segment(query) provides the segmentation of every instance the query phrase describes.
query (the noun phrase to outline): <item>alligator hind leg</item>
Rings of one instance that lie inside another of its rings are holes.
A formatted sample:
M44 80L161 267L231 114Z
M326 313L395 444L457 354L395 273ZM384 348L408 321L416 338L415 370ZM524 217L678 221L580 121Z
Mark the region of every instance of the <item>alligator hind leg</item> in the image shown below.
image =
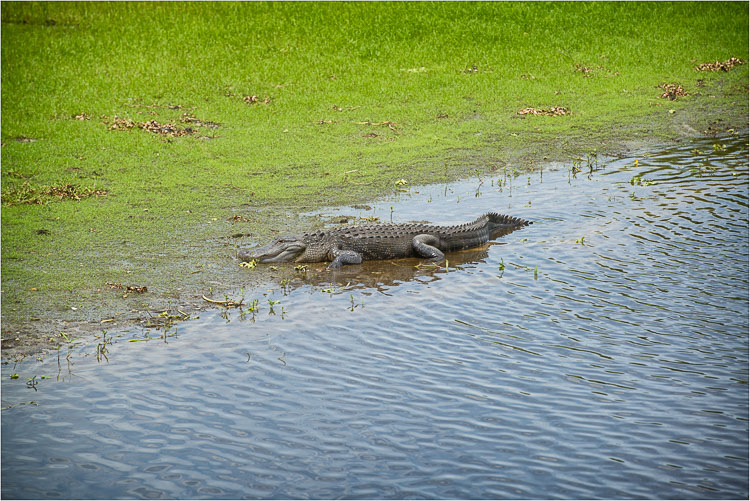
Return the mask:
M333 253L334 258L327 268L328 269L336 269L340 268L344 265L361 264L362 260L361 254L351 250L334 250Z
M442 251L436 247L440 241L438 237L430 234L421 234L414 237L412 241L412 247L419 256L426 258L432 261L442 261L445 257Z

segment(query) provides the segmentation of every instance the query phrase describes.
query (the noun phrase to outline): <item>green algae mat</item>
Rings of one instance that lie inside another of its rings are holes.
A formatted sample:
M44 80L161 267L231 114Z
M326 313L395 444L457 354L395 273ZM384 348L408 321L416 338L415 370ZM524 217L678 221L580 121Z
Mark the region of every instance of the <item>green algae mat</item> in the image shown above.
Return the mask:
M63 334L154 324L157 318L176 318L208 304L201 298L256 284L267 278L267 270L239 268L234 258L237 248L318 223L299 214L327 205L363 203L407 186L494 172L518 172L585 155L613 154L632 144L673 141L685 136L726 132L748 126L748 3L512 3L30 3L2 2L2 350L50 346Z

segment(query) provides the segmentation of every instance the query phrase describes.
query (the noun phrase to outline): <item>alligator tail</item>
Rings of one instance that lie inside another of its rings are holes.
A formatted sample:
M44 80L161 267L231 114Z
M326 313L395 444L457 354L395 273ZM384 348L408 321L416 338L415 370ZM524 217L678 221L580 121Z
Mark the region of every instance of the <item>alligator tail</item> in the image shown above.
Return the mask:
M486 216L490 222L494 225L508 227L518 227L527 226L534 223L533 222L517 217L491 212L486 214Z

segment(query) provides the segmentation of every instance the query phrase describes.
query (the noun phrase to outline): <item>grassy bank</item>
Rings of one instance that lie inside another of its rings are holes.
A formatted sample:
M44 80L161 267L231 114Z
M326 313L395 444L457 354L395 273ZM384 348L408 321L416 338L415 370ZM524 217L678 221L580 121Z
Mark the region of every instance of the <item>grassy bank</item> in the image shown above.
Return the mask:
M126 325L145 311L189 303L210 287L224 291L254 279L231 260L237 246L264 240L276 229L286 232L310 223L296 216L306 208L364 201L393 190L394 181L403 178L412 184L452 179L479 171L520 168L591 151L606 152L632 140L664 140L685 134L747 125L748 65L737 65L729 71L695 71L699 63L748 57L748 3L215 3L2 3L2 311L4 348L58 331ZM680 84L689 95L672 100L660 98L663 83ZM518 115L521 109L565 108L563 116ZM128 293L110 284L148 287L147 294Z

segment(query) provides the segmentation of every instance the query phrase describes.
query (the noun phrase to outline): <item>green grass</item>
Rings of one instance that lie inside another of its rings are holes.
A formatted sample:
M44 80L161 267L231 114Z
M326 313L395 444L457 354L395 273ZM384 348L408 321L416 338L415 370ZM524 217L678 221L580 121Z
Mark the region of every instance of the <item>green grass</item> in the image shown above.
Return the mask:
M150 300L190 296L217 277L223 285L237 285L231 257L237 241L225 237L243 231L262 241L273 227L283 230L303 223L285 216L306 207L362 201L390 191L396 179L406 178L410 184L450 179L472 173L556 158L634 138L670 136L678 118L738 118L747 125L747 64L726 73L696 72L695 64L737 57L748 60L748 3L233 3L26 3L2 2L2 307L4 323L21 330L31 316L47 318L51 311L67 312L78 299L89 306L91 320L120 305L103 284L107 281L150 286ZM140 129L108 130L115 117L175 124L184 113L219 124L219 128L198 127L194 135L169 138ZM74 201L39 195L46 188L71 184L108 194ZM562 117L519 117L521 107L567 106L572 114ZM692 96L670 102L658 98L662 82L681 83ZM42 204L20 204L24 196L36 196ZM246 104L244 96L257 96L259 102ZM230 222L237 213L250 222ZM71 118L85 112L90 120ZM205 272L191 274L203 263Z

